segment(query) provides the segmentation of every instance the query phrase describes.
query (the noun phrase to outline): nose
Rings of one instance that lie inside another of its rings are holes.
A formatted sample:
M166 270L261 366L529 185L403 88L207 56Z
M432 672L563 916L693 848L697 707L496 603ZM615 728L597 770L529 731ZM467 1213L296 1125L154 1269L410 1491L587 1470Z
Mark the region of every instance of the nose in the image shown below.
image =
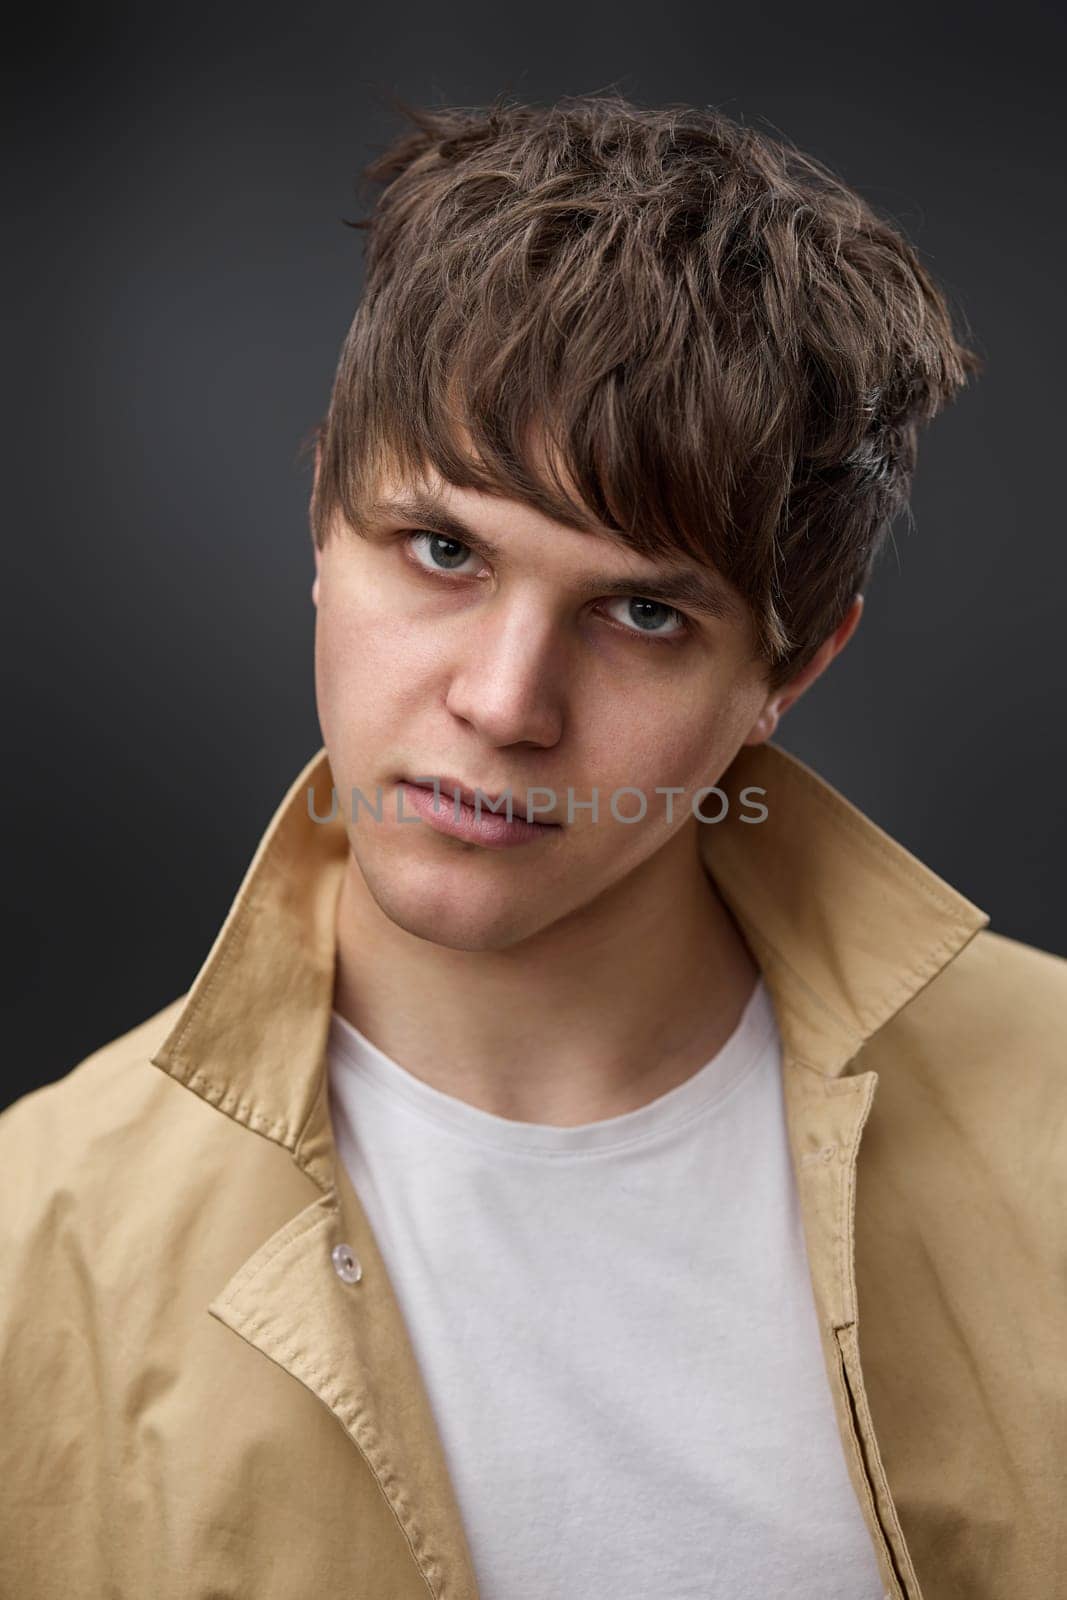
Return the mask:
M564 645L553 619L531 598L504 603L498 598L480 609L476 619L466 621L446 699L447 708L496 746L527 742L547 749L558 742L562 728L562 697L566 668Z

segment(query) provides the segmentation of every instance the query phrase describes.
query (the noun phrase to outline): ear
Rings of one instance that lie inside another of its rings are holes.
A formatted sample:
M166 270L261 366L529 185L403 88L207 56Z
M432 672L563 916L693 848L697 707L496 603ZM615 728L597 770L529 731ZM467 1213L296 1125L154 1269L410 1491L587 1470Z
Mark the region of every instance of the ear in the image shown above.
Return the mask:
M826 639L810 662L788 683L777 690L768 698L743 744L754 745L764 742L773 735L782 716L818 678L849 641L859 623L864 603L862 594L857 594L853 599L846 615L833 634Z
M313 544L313 550L316 574L311 589L311 596L314 606L318 608L321 571L321 553L317 544Z

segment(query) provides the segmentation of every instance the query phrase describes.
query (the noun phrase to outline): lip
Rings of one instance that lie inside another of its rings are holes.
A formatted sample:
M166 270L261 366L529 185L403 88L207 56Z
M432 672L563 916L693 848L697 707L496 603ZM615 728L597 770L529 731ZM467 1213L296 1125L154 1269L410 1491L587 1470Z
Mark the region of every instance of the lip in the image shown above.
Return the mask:
M474 808L475 804L475 790L450 776L439 774L437 781L442 800L453 806L457 789L462 804ZM508 789L498 792L480 786L483 808L500 802L502 796L511 793L512 814L526 818L528 796L516 794ZM432 791L432 781L424 784L405 778L403 782ZM547 817L541 820L544 826L554 823L553 818Z
M512 821L508 820L506 810L498 814L484 808L490 800L497 802L501 797L482 790L484 805L476 812L474 805L474 791L443 776L438 779L438 793L435 797L433 783L419 784L403 778L398 784L405 802L416 815L441 833L493 849L507 848L546 839L563 831L561 824L528 821L515 815L516 805L512 795ZM457 812L455 788L460 789L460 804Z

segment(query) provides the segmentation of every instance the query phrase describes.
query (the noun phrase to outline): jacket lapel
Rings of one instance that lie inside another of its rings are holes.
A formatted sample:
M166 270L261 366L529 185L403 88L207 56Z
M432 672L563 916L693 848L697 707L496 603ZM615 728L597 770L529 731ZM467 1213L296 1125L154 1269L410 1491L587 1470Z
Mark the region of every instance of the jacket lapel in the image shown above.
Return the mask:
M342 1170L339 1194L320 1196L265 1242L236 1272L207 1308L209 1313L306 1386L331 1411L359 1451L404 1531L413 1559L432 1594L442 1600L476 1600L476 1585L460 1515L421 1377L387 1275L362 1210ZM348 1245L362 1268L358 1282L343 1281L331 1263L337 1245Z

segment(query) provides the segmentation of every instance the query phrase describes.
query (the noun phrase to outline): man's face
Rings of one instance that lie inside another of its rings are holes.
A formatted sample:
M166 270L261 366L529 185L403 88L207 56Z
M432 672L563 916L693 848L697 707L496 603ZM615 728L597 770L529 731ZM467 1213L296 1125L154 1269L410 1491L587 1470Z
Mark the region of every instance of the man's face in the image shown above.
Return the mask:
M378 503L409 501L397 511L383 510L357 534L338 518L317 560L316 688L320 723L354 859L371 896L393 922L422 938L461 950L506 950L627 891L626 880L677 885L680 854L694 864L698 829L690 804L697 791L717 782L750 732L768 698L762 666L755 658L751 616L736 592L722 585L737 614L722 617L648 596L665 572L701 570L680 558L652 563L611 538L560 525L523 503L452 487L435 478L415 485L387 477L379 484ZM517 847L496 848L441 833L419 814L403 781L441 777L441 809L455 811L446 779L494 796L510 790L515 818L525 818L528 789L553 790L555 803L533 815L558 823ZM610 797L623 788L640 792L618 796L618 814L632 818L648 803L643 820L619 823L612 814ZM417 495L434 502L416 515L410 501ZM667 785L683 792L671 798L656 792ZM370 814L381 793L382 821ZM599 818L587 807L598 790ZM353 808L353 788L368 802Z

